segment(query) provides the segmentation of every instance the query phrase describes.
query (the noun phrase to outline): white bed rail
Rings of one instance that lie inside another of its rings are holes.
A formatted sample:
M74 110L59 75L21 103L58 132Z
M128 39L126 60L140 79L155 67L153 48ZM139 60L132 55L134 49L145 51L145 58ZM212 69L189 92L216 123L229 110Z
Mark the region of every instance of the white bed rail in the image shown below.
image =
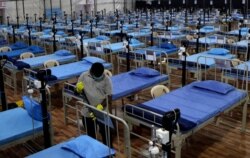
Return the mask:
M117 143L117 147L114 149L117 151L116 154L117 157L124 157L131 158L130 138L129 126L128 125L124 120L107 112L108 111L101 111L99 110L95 107L83 102L80 101L76 102L76 106L77 116L78 120L81 119L81 109L84 107L86 107L94 113L97 112L101 113L102 117L104 117L104 120L112 120L114 129L108 128L109 125L107 125L108 123L105 125L106 134L106 138L109 139L109 137L112 137L114 143ZM81 133L81 128L79 122L78 123L78 130L79 136ZM119 147L123 146L124 148L124 150L123 150ZM114 130L115 132L110 133L111 131L109 130ZM108 144L113 143L108 141L107 145ZM86 127L85 125L85 129L89 127ZM98 133L97 130L96 133ZM123 132L120 131L122 130Z

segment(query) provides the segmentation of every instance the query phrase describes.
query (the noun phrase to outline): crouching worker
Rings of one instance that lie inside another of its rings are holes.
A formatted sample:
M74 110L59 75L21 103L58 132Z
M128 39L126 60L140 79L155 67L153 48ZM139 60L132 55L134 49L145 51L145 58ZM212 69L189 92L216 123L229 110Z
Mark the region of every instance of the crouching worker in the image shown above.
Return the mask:
M94 63L91 68L88 72L82 73L78 80L76 91L79 93L83 93L85 98L84 99L88 104L94 106L99 110L108 110L107 108L106 101L107 103L106 98L108 98L109 109L111 109L111 104L112 100L111 96L112 92L112 83L110 78L104 74L104 66L100 63ZM88 135L96 139L96 129L95 122L99 127L99 131L102 137L103 143L108 146L110 141L110 147L112 147L112 143L111 128L97 120L91 110L86 107L81 110L83 116L82 121L86 128L87 132ZM110 131L110 133L107 132Z

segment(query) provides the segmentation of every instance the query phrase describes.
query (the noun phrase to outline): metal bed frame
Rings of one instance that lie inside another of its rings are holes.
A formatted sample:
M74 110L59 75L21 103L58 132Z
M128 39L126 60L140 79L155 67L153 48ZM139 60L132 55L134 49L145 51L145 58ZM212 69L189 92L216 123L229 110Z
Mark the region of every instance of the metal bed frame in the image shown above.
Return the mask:
M17 75L18 73L22 74L24 69L20 70L12 63L13 62L7 61L6 65L4 67L5 71L6 71L8 72L4 73L5 80L5 84L14 89L14 94L17 94ZM63 61L65 62L60 62L60 64L64 64L72 62L76 60L77 59L72 59L74 60ZM31 69L33 70L42 68L41 66L39 67L32 67Z
M35 133L34 129L33 131L33 134L19 139L4 145L1 145L0 151L15 146L15 145L27 142L29 140L31 140L43 135L43 130L40 131ZM51 111L51 94L48 87L46 87L46 90L48 98L47 100L48 106L49 107L48 110ZM51 144L53 144L53 135L54 137L53 131L52 120L52 116L51 114L49 122L50 126L50 132L51 140ZM27 147L32 148L28 144ZM39 146L40 145L34 142L35 144ZM23 94L25 94L24 92ZM33 121L33 118L32 119ZM34 125L33 126L34 128Z
M97 111L101 113L101 115L103 115L105 119L112 119L113 121L114 128L116 132L117 133L113 135L111 136L114 137L116 134L117 139L117 141L116 143L118 144L116 156L120 157L125 155L127 158L131 158L130 137L130 133L128 124L122 119L118 117L113 115L106 111L100 111L93 106L89 105L86 103L79 101L77 101L75 107L76 105L75 111L76 109L77 119L77 120L81 119L81 117L80 115L82 107L86 107L90 109L90 110L94 112ZM77 123L78 129L78 133L80 134L82 130L80 129L82 129L78 121ZM124 148L123 151L120 147L122 143ZM107 130L109 133L109 127L108 129L106 124L106 132ZM107 132L106 137L107 138L110 136ZM123 130L122 135L120 132L121 128ZM113 142L108 142L108 144L112 143ZM83 128L86 130L87 127ZM108 104L108 100L106 100L107 102ZM95 130L97 130L96 128ZM108 110L108 107L107 108Z
M64 118L65 124L67 124L69 120L75 123L77 123L77 120L74 119L69 116L68 115L68 108L75 110L77 108L69 103L73 99L75 99L77 101L83 101L83 96L75 94L74 93L75 88L76 90L76 85L74 84L65 82L63 88L62 92L63 94L63 102L64 114ZM117 100L121 99L122 100L122 104L124 105L124 101L123 98L126 97L134 95L139 93L140 92L147 90L153 87L154 86L150 86L145 89L143 89L134 93L128 94L130 95L122 96L122 98L115 99ZM157 84L162 84L167 85L169 84L169 80L165 81L162 82ZM115 106L115 114L117 114L117 110ZM114 101L116 100L111 100Z
M132 125L137 125L142 124L150 128L152 128L152 124L157 125L155 126L161 127L162 125L157 123L156 121L156 117L162 117L162 115L153 112L148 110L143 109L133 105L126 105L132 107L132 109L130 113L126 112L124 112L124 118L127 122L129 125L129 127L132 127ZM184 133L181 132L178 124L177 122L177 127L172 137L172 150L173 150L175 154L175 158L181 158L181 151L182 147L184 144L186 139L193 134L212 122L216 122L218 126L218 123L220 114L218 114L205 122L196 127L189 131ZM247 94L247 96L223 112L224 114L229 112L231 110L241 105L243 105L242 114L242 129L241 127L242 132L245 132L246 128L247 108L247 104L249 99ZM134 115L134 111L140 109L138 110L142 110L143 114L141 118L148 121L146 122L139 119L138 118L139 116L134 117L131 115ZM149 113L153 115L154 121L143 118L144 117L144 113ZM207 79L204 76L204 72L206 76L207 75L211 76L210 72L208 73L203 70L198 72L203 72L202 74L198 75L198 79L203 78ZM246 85L241 87L243 91L247 91L247 87ZM245 73L246 77L246 81L244 82L248 82L247 81L248 72ZM240 88L240 84L236 84L237 88ZM144 137L141 139L148 140L147 138ZM216 74L214 79L219 79L217 78L216 78ZM238 82L237 80L234 82ZM143 136L139 136L140 138ZM138 134L134 134L137 135L138 137ZM199 69L199 67L196 68ZM223 81L222 78L221 81ZM135 133L130 133L133 134Z

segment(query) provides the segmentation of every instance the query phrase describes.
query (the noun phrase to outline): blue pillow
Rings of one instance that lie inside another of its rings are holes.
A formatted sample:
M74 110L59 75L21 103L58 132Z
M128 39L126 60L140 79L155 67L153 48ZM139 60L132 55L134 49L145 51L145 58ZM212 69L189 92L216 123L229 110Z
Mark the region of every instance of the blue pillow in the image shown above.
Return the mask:
M160 48L167 49L171 49L176 48L176 46L170 43L164 43L160 45Z
M101 63L105 63L106 61L100 58L92 56L86 56L88 57L84 57L83 60L88 61L86 62L92 63L92 64L97 62Z
M56 35L61 35L61 36L65 35L64 31L58 31L57 30Z
M194 87L202 89L204 89L214 92L226 95L226 94L235 89L236 88L228 84L220 82L213 80L206 80L208 81L204 81L196 82L194 83L193 86Z
M154 69L149 68L145 67L142 67L138 68L130 73L133 75L144 77L153 77L161 75L160 74L160 72Z
M225 55L229 53L229 50L222 48L213 48L209 50L208 53L208 54L219 55Z
M110 40L110 38L106 36L102 35L98 36L95 38L98 40Z
M42 121L42 112L41 105L36 101L32 99L27 96L23 96L22 98L24 105L25 108L28 113L33 119L38 121Z
M62 147L61 148L72 152L81 158L101 158L106 157L110 155L114 155L115 153L114 149L111 149L107 147L107 146L96 140L86 135L82 135L82 136L76 138L68 142L64 143Z
M136 39L132 38L130 41L131 44L140 44L141 42Z
M59 56L68 56L73 54L69 51L67 50L59 50L54 53L55 54Z

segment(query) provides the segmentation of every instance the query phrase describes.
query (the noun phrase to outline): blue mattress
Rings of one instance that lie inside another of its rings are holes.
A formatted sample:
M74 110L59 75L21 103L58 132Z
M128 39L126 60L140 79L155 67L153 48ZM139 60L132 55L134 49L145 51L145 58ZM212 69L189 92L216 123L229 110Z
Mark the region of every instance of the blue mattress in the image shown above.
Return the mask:
M169 93L156 98L152 100L139 105L138 107L161 114L163 114L168 111L171 111L177 108L180 109L181 115L179 122L180 127L183 132L190 130L203 123L213 117L224 111L238 102L247 96L247 93L236 89L230 92L225 95L207 90L193 87L194 82L182 88L180 88ZM145 113L147 120L143 120L147 122L153 118L149 113ZM161 119L159 116L156 120L161 125ZM143 114L137 110L137 115L140 116ZM125 109L131 112L131 108L128 107Z
M124 49L124 43L122 42L118 42L120 43L114 43L104 46L104 49L108 50L106 51L117 52L125 50ZM133 43L135 44L130 44L130 46L134 48L143 47L144 45L144 43Z
M201 44L214 45L218 43L217 37L215 36L208 36L210 37L205 37L199 38L199 44ZM192 45L196 45L196 39L194 39L190 41L191 46Z
M239 49L247 49L248 45L248 40L243 40L232 44L232 46L234 46Z
M67 143L68 142L64 142L51 147L29 156L27 158L64 158L79 158L81 157L77 155L71 151L63 149L62 148L63 145ZM83 147L86 152L86 156L88 158L90 158L90 155L94 156L93 157L93 158L96 157L95 154L97 155L98 154L93 151L93 148L103 147L104 145L98 141L86 135L82 135L81 138L82 144L83 142L82 149ZM80 138L80 137L78 137L69 141L75 141L75 140ZM114 150L111 150L111 155L115 154L114 153ZM86 149L84 148L88 147L88 149ZM79 148L81 147L77 146L75 147L79 147ZM99 150L103 150L105 149L101 149ZM85 156L85 155L81 155L84 156Z
M28 45L26 43L22 42L17 42L15 43L10 45L10 48L13 50L24 49L28 47Z
M231 35L238 36L239 34L239 30L234 30L229 32L226 34ZM241 33L242 36L247 36L248 35L248 31L246 31L242 30Z
M69 79L78 76L80 76L81 73L88 71L91 67L92 63L85 61L78 61L80 62L76 62L62 65L55 67L50 68L51 70L51 74L57 78L57 81ZM108 69L110 69L112 68L112 64L108 63L103 63L104 67Z
M30 58L19 60L17 60L25 63L28 64L31 68L40 67L42 66L45 61L52 60L50 59L56 60L60 63L68 61L73 60L77 57L74 55L63 56L54 54L49 54L49 55L34 57L35 58Z
M177 53L178 49L178 48L165 49L157 47L158 46L151 46L153 47L148 47L143 49L139 49L132 52L138 55L143 55L144 60L145 58L145 54L146 52L144 51L151 51L155 52L157 57L162 56L160 55L164 55L164 53L165 53L169 55L175 53Z
M170 35L158 35L158 38L162 39L175 40L183 38L185 38L186 35L184 34L174 35L176 34L172 34Z
M187 61L189 62L193 62L197 63L198 57L199 59L199 64L203 64L212 67L210 66L214 66L215 62L215 60L211 58L222 59L231 59L235 58L235 55L231 54L222 55L218 55L208 54L208 52L203 52L201 53L195 54L187 57ZM207 58L203 58L206 57L210 57L206 59ZM200 57L201 55L202 57Z
M42 123L42 122L34 120L34 131L33 130L33 126L32 119L28 113L27 111L22 108L17 108L9 110L2 112L0 112L0 125L1 129L0 136L0 145L4 145L12 142L18 139L24 138L26 136L30 136L34 133L33 132L42 131L43 128Z
M144 37L152 35L151 34L151 32L130 32L132 33L128 33L128 35L136 38L140 37Z
M144 89L148 88L152 86L168 80L168 76L167 75L163 75L152 77L145 77L133 75L131 72L125 72L127 73L122 73L118 75L112 76L111 80L112 80L113 89L112 94L112 99L115 100L119 99L130 94L135 93Z
M44 51L44 48L37 46L30 46L24 49L16 50L8 52L4 52L0 54L2 55L6 55L6 56L11 58L15 58L19 57L22 53L27 52L32 52L33 54L37 54L44 53L45 49Z
M121 32L121 30L114 30L110 31L105 31L103 34L107 36L114 36L116 34Z
M83 42L84 45L88 45L89 42L93 43L97 43L102 41L104 41L96 38L90 38L88 39L84 39Z

